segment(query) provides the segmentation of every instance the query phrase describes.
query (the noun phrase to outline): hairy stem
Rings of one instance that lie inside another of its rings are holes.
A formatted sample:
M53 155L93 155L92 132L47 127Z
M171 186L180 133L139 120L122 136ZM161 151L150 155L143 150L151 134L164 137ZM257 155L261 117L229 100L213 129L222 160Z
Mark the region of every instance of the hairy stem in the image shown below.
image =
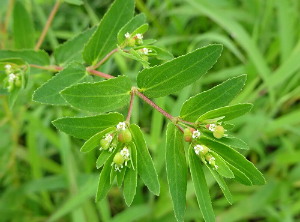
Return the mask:
M131 93L131 98L128 112L127 116L126 121L127 122L129 123L132 111L134 98L134 90L132 90Z
M60 2L58 1L57 0L49 16L45 26L41 35L35 47L35 50L38 50L40 47L44 39L49 28L56 13L60 5Z
M92 70L96 69L108 60L114 53L118 51L118 48L115 49L110 52L99 62L95 65L90 67L90 69L94 69Z

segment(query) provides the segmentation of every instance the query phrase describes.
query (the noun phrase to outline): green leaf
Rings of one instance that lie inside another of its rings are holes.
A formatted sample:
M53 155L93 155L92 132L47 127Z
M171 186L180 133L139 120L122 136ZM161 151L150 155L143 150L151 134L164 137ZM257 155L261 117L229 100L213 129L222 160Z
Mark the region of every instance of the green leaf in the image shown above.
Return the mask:
M115 178L117 174L117 173L113 167L111 168L110 177L110 184L112 184L113 183Z
M99 61L105 57L109 52L116 48L117 42L117 35L120 29L133 17L134 9L134 0L116 0L111 6L102 19L96 31L85 47L83 53L83 57L85 61L89 64L95 65Z
M210 171L212 175L213 175L222 191L225 197L230 204L232 204L232 196L227 185L224 180L217 172L218 171L213 170L207 163L206 165Z
M121 187L124 179L125 174L127 170L125 169L128 167L123 167L121 170L121 172L118 172L117 175L117 184L119 188Z
M87 140L81 148L80 152L90 152L92 150L96 147L100 145L100 140L108 133L112 132L117 128L115 127L110 127L98 133L93 136L88 140Z
M84 4L82 0L64 0L64 2L75 5L79 6L83 4Z
M115 154L118 152L118 148L116 148L112 153L112 154L108 159L105 164L100 174L100 175L97 192L96 197L96 202L101 201L107 194L111 186L110 179L110 174L112 166L111 165L112 162Z
M134 32L136 29L146 22L146 17L144 13L140 13L142 14L137 15L133 18L125 25L123 27L118 33L117 37L119 45L120 44L122 44L125 40L126 39L125 35L127 32L130 33Z
M158 41L155 39L146 39L144 40L143 41L143 45L147 45L147 46L152 44Z
M123 193L125 201L128 207L129 206L130 206L133 200L136 193L137 181L137 169L134 170L131 166L131 168L126 169L126 172L124 180L124 188Z
M57 63L61 66L63 66L68 63L74 60L75 60L79 62L83 62L82 53L84 46L88 40L89 40L96 29L96 26L92 28L87 30L83 32L71 39L67 41L54 50L54 56Z
M15 86L9 94L8 102L10 110L11 109L12 109L20 93L21 89L22 88L18 87Z
M160 185L158 180L158 176L151 157L146 144L143 134L138 125L132 124L130 127L134 143L135 143L137 151L137 159L138 159L137 163L138 173L145 184L152 193L158 196L160 191Z
M243 104L238 104L230 106L227 106L216 109L209 111L202 115L198 118L197 122L201 122L204 120L208 119L212 119L225 116L224 117L221 121L228 121L239 117L242 116L248 112L252 109L253 105L249 103L245 103Z
M137 169L137 152L135 144L132 142L129 143L130 148L129 152L130 151L131 160L131 164L134 170Z
M126 76L121 76L114 78L95 83L84 83L75 85L65 89L60 93L65 100L71 105L76 108L92 112L105 112L117 109L122 107L128 104L130 100L131 83L130 79Z
M131 59L139 61L143 66L144 67L150 67L148 62L144 60L143 59L139 54L135 52L135 50L131 48L130 51L130 53L124 52L118 45L119 50L118 52L123 56Z
M215 158L215 162L218 167L217 172L224 177L229 178L233 178L235 177L233 173L227 165L226 163L220 156L213 152L211 152L212 156Z
M101 168L102 166L112 154L114 152L110 152L107 150L102 150L96 162L96 165L97 169Z
M219 139L216 139L211 132L205 133L206 132L202 132L202 136L215 142L221 143L227 146L229 146L233 148L244 149L248 150L249 148L247 144L243 141L241 139L230 136L226 137L223 137Z
M255 185L261 185L265 184L265 180L262 174L258 171L256 167L242 155L230 147L202 137L201 142L217 153L228 163L242 172L250 179L254 186Z
M173 123L169 123L167 129L167 133L166 156L166 164L167 176L169 187L174 209L175 214L177 221L184 221L184 216L186 201L187 177L187 167L185 155L184 151L183 138L182 134L176 127Z
M123 121L123 117L121 114L117 113L108 113L110 114L105 114L101 115L86 117L65 117L58 119L54 120L52 123L57 129L66 133L74 137L87 140L88 139L97 133L102 131L107 128L114 126L116 126L118 123Z
M149 26L150 25L146 23L146 24L141 25L141 26L134 30L132 34L130 35L135 36L137 34L143 34L148 30Z
M0 50L0 59L16 58L20 58L24 60L26 62L30 64L40 65L41 66L45 66L49 65L50 61L49 55L45 52L46 51L40 50L36 51L27 49L28 50L23 49L25 50Z
M155 98L165 96L175 92L189 85L197 80L209 70L217 60L221 53L222 49L222 45L208 45L210 46L203 47L185 55L165 63L159 66L155 66L148 69L145 69L140 72L137 78L137 84L140 89L146 96Z
M14 4L13 19L13 37L16 49L33 49L35 45L35 30L33 21L30 15L27 11L23 4L19 1L16 1L15 6Z
M180 117L185 120L190 121L196 121L200 116L209 111L215 109L228 105L236 95L240 92L244 85L246 80L246 75L242 75L237 77L229 79L222 83L209 90L200 93L192 97L185 102L182 107L180 113Z
M60 94L60 91L77 83L82 81L87 76L85 67L82 65L76 62L72 62L65 68L45 83L34 92L32 99L37 102L44 103L42 104L61 105L67 105L67 103Z
M156 46L147 46L147 48L154 49L156 52L157 53L156 58L160 60L170 60L174 58L172 54L169 52Z
M204 173L202 168L200 159L199 158L191 148L189 150L189 156L190 170L198 202L201 211L205 221L208 222L215 222L215 217L212 206L209 192Z
M231 170L234 174L235 178L233 179L238 182L247 186L251 186L253 185L251 181L245 174L245 173L242 172L238 169L231 165L227 163Z

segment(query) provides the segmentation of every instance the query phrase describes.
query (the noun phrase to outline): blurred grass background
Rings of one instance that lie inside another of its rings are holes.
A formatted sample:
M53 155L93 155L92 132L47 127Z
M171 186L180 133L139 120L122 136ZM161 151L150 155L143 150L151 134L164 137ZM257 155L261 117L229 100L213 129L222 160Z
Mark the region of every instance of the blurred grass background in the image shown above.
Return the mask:
M178 56L211 43L220 43L224 45L222 56L210 72L195 83L172 96L156 99L155 102L173 115L178 115L181 105L186 99L231 77L246 73L248 78L245 88L232 103L251 102L255 105L252 111L244 117L232 121L235 125L234 134L249 144L250 150L241 152L262 171L267 181L267 185L249 187L227 180L235 202L231 207L226 201L216 183L209 173L206 174L217 218L219 222L250 221L263 221L294 222L300 221L300 111L299 107L300 95L300 0L164 0L136 0L136 11L145 13L151 26L145 37L158 39L157 44ZM50 121L63 116L81 116L89 114L63 107L44 106L31 101L32 92L54 74L44 72L31 76L30 87L18 100L13 110L9 110L6 97L0 96L0 221L24 222L31 221L72 221L77 222L104 221L149 221L170 222L175 221L166 178L164 158L166 120L150 107L137 99L135 100L132 121L139 124L143 129L159 175L161 186L161 196L153 197L139 180L136 196L132 206L127 208L122 197L122 191L115 186L111 189L107 198L95 205L94 200L99 172L95 168L96 155L99 151L88 154L79 153L79 149L84 141L72 138L55 130ZM60 7L42 47L51 54L55 47L89 27L98 23L112 1L108 0L85 0L81 7L63 3ZM51 0L22 0L33 18L38 38L55 1ZM115 74L121 73L129 75L134 80L142 66L133 61L129 61L120 55L116 55L102 67L104 72ZM190 178L188 185L185 221L202 221L201 213L198 207ZM13 49L12 18L8 22L8 32L1 32L1 48ZM0 0L1 31L3 28L12 0ZM125 109L120 111L127 114Z

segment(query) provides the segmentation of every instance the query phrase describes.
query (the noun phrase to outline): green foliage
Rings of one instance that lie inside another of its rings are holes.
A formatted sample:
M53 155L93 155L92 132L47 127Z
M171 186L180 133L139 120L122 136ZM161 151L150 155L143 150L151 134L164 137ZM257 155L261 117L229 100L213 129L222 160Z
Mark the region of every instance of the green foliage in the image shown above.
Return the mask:
M7 17L13 9L12 27L7 19L1 27L0 74L1 111L0 132L0 178L1 182L0 211L4 221L34 220L33 215L43 221L130 221L134 220L169 221L202 221L201 212L205 221L216 221L213 207L219 220L228 222L252 220L282 221L295 219L300 206L289 199L296 200L299 170L297 158L299 113L298 109L299 91L299 47L296 25L297 5L292 7L291 0L285 1L258 3L254 6L241 1L239 13L227 9L237 7L237 3L197 0L170 2L165 6L160 1L152 2L115 0L107 11L106 4L77 0L60 1L60 6L42 46L45 50L32 50L35 44L35 27L39 35L46 22L41 6L46 6L34 0L23 2L13 0L7 11ZM265 184L263 188L238 186L229 178L248 186ZM271 169L267 174L268 185L259 169ZM133 139L119 139L126 132L131 133ZM141 106L138 96L151 106ZM96 203L90 201L97 188ZM47 81L49 72L59 72ZM140 14L134 16L134 2ZM158 42L154 39L144 39L144 36L158 37ZM242 73L249 73L246 86L246 75L236 76ZM189 138L183 137L182 132L189 132ZM223 43L225 50L220 58L223 46L215 42ZM160 113L171 122L165 123ZM29 102L31 97L41 104ZM96 188L96 178L99 173L100 177ZM212 69L205 78L199 78ZM118 199L123 191L124 200ZM251 104L243 101L255 102L255 107ZM54 119L53 124L59 131L49 124ZM37 14L30 16L28 10ZM281 177L274 181L273 175ZM167 50L174 52L176 59ZM121 113L106 113L115 110ZM144 190L144 183L150 191ZM278 21L279 29L274 30ZM148 98L156 98L155 103ZM102 17L99 24L98 14ZM291 16L285 16L288 11ZM122 114L127 114L126 120Z
M34 48L35 44L35 30L34 26L33 21L30 15L27 11L24 6L20 1L16 1L15 6L14 4L13 19L13 28L15 47L17 49L30 49Z
M60 91L64 90L65 88L73 85L84 80L87 77L85 67L77 62L73 62L68 65L68 66L53 77L43 85L35 91L33 95L33 99L34 101L46 104L57 105L67 105L67 103L63 98L60 93Z
M119 77L104 81L95 83L83 83L72 86L67 88L60 92L61 96L65 99L67 103L76 108L92 112L98 112L98 113L110 111L120 108L128 104L130 100L131 81L128 77L124 76L119 76Z
M190 121L194 121L198 119L202 115L209 111L228 105L230 101L232 101L244 86L246 79L246 75L241 75L241 76L230 79L215 87L207 91L202 92L195 96L187 100L183 105L180 112L180 117L185 120Z
M222 45L211 45L209 46L198 49L193 52L175 59L169 62L162 65L143 70L139 74L137 78L137 83L141 90L146 96L150 97L160 97L168 95L177 91L189 85L206 73L218 59L222 50Z
M79 62L83 62L82 53L84 46L88 40L89 40L96 29L96 26L92 28L87 30L81 33L75 37L67 41L63 44L56 48L54 52L54 56L57 63L61 66L63 66L74 60Z
M168 123L167 133L166 156L166 168L169 187L174 209L175 215L178 221L184 221L184 216L186 199L187 181L187 167L184 149L182 133L179 131L173 123Z
M123 120L123 116L121 114L117 113L111 113L107 114L99 115L87 117L64 117L56 120L51 123L57 128L57 129L77 138L86 139L88 139L97 133L102 131L103 130L116 125L119 122Z
M121 28L133 17L134 9L134 0L129 0L125 1L121 0L116 0L111 6L110 8L102 19L97 29L91 38L86 45L83 52L83 57L85 61L89 64L93 64L94 65L102 59L111 51L116 48L117 40L117 35Z

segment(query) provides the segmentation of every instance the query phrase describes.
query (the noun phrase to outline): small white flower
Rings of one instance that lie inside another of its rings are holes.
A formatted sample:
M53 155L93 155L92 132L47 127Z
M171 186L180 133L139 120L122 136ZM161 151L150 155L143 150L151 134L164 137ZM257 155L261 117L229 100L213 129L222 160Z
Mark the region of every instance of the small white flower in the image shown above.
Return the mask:
M109 144L112 140L114 138L110 135L112 134L107 134L105 137L105 139Z
M136 37L140 40L142 40L143 39L143 35L141 34L136 34Z
M5 69L10 70L12 66L10 64L6 64L8 65L5 65Z
M145 55L148 55L149 52L152 52L152 50L145 48L142 49L142 50Z
M210 124L209 126L209 130L213 132L215 130L216 126L215 124Z
M214 170L217 170L219 168L218 165L215 165L214 168Z
M119 122L118 126L117 124L117 129L120 130L125 130L125 126L126 126L125 122Z
M125 35L126 38L130 38L131 35L127 32Z
M196 153L198 156L200 152L203 152L203 147L202 146L198 144L198 146L197 144L194 148L195 153Z
M130 155L129 151L127 147L124 147L120 152L124 159L127 160L128 160Z
M201 133L197 130L193 132L192 138L196 139L194 138L200 138Z
M17 79L17 76L15 74L11 73L9 76L8 82L11 83L16 79Z
M216 160L215 159L214 157L213 157L212 156L209 160L209 164L213 163L211 162Z

